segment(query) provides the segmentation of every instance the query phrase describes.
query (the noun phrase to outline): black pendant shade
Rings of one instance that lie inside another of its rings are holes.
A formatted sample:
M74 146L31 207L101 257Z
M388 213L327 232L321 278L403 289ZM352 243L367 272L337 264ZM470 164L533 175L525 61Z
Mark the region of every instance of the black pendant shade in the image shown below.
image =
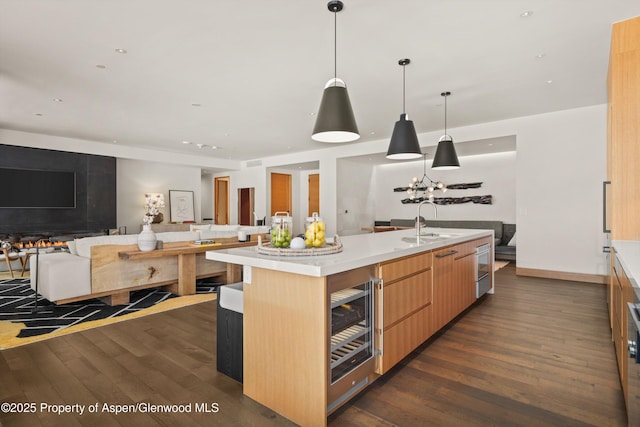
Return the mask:
M386 158L394 160L403 160L419 158L422 154L413 121L407 120L407 116L404 112L400 117L400 120L396 122L393 131Z
M348 93L346 87L333 84L325 87L322 97L320 106L312 136L313 140L330 143L337 143L355 141L360 137Z
M439 141L432 165L432 169L446 170L451 169L456 169L460 167L460 165L454 145L452 138L448 135L444 135Z
M405 67L411 62L409 58L399 59L398 64L403 68L403 112L400 116L400 120L395 123L386 158L393 160L403 160L419 158L422 154L413 121L407 120L407 116L405 108Z
M334 78L330 80L325 86L322 97L320 106L312 135L312 139L317 141L329 143L338 143L355 141L360 138L355 118L350 101L346 86L342 80L337 77L337 13L343 10L344 5L340 0L332 0L327 3L328 10L334 14Z
M438 144L432 165L432 169L446 170L451 169L456 169L460 167L460 165L454 145L452 137L447 134L447 97L451 95L451 92L447 91L440 94L445 98L445 104L444 127L445 131L443 136L439 140Z

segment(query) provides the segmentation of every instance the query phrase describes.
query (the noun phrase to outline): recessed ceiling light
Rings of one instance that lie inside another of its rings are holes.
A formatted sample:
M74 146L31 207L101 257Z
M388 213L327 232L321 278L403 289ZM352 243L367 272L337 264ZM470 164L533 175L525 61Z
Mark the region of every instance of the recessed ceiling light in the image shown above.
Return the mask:
M187 145L192 143L189 141L183 140L182 143L183 144Z
M525 11L520 14L521 17L529 17L533 15L533 11Z
M63 102L63 100L59 98L54 98L53 101L56 102Z
M375 135L375 131L371 131L370 133L371 135Z
M547 80L546 84L547 83L548 84L552 84L553 82L553 80Z
M536 55L536 58L541 59L545 57L547 55L544 53L540 53Z
M127 50L119 48L117 48L116 47L115 52L122 54L126 54L127 52Z
M102 64L98 64L97 63L96 68L105 69L106 67L106 66Z
M217 150L219 148L216 146L211 146L212 151L213 150Z
M201 149L206 145L202 144L198 143L199 144L196 144L199 149Z

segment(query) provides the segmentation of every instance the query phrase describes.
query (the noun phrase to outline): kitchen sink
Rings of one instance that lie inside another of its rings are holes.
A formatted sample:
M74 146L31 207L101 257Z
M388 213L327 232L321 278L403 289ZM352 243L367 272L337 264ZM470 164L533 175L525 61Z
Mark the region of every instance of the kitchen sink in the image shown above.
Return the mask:
M410 243L423 244L431 243L444 240L458 236L458 234L440 233L428 232L430 233L421 233L419 237L418 236L408 237L404 237L400 240Z

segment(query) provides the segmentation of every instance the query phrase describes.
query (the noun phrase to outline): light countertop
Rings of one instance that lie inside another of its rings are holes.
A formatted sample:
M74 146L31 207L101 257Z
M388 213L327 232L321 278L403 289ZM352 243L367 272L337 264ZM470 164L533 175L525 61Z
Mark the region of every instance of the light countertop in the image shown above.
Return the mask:
M640 241L634 240L612 240L612 245L620 262L632 284L637 290L640 289L638 280L640 280Z
M288 257L289 256L275 256L259 254L255 247L210 251L205 254L207 259L248 266L281 271L316 277L322 277L406 256L437 249L471 240L487 237L493 237L493 230L461 229L452 229L424 227L422 233L436 233L450 237L432 240L422 243L404 241L403 238L416 238L414 229L355 235L340 237L344 250L338 254Z

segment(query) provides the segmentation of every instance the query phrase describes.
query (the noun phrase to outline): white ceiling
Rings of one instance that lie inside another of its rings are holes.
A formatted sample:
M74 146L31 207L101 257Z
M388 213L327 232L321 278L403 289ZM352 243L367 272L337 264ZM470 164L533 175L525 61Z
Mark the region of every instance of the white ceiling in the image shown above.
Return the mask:
M334 17L324 0L295 0L272 2L261 0L0 0L0 128L239 160L327 147L310 137L324 84L333 76ZM640 15L640 0L344 0L344 10L337 14L337 75L346 81L363 142L388 138L402 110L402 71L398 59L411 58L406 70L406 110L419 132L442 130L444 119L442 91L448 90L448 128L604 103L611 23ZM534 12L528 17L520 16L525 10ZM195 144L221 147L216 150Z

